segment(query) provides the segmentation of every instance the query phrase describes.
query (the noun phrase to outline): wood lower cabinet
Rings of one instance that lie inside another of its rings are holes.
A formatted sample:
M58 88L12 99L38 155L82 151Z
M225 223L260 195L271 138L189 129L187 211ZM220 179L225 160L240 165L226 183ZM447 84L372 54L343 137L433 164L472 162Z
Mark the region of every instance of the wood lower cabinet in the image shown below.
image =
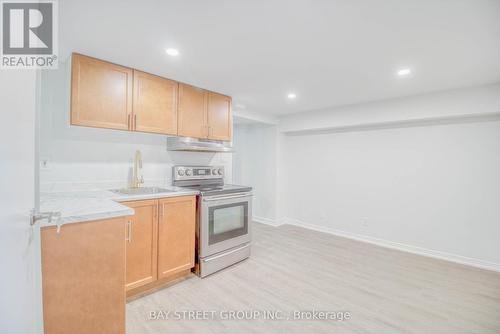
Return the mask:
M129 217L127 222L128 226L127 230L126 263L126 284L125 286L127 291L144 285L153 282L157 279L157 257L158 225L157 220L158 200L146 200L144 201L125 202L123 204L133 208L135 212L134 216Z
M224 141L228 141L231 140L232 134L232 121L231 102L231 98L227 96L209 91L208 100L207 116L208 128L208 139Z
M135 214L128 219L126 275L126 282L125 286L127 297L135 297L151 291L177 280L191 275L191 270L194 266L196 210L196 196L183 196L181 197L173 197L156 200L149 200L125 202L121 203L135 209Z
M44 328L45 334L86 334L90 333L99 334L125 334L125 258L126 218L113 219L64 225L58 234L56 227L46 227L41 229L41 245Z
M196 198L192 196L174 197L159 200L159 213L158 246L158 278L160 279L184 270L194 268L195 234L196 206Z
M184 84L180 83L179 86L178 121L178 135L181 136L199 138L207 138L208 134L207 117L206 112L208 100L208 92L205 90Z
M134 79L133 122L133 129L136 131L173 135L177 135L177 109L178 83L174 81L140 71L134 70Z
M44 334L125 334L125 306L126 298L149 292L191 275L191 270L194 266L195 236L196 196L181 196L162 199L136 201L123 203L135 210L134 216L63 225L59 233L56 227L43 227L41 233L42 280L43 296Z
M131 130L132 104L133 73L132 69L78 54L73 54L72 63L71 116L71 124L75 125L104 128L124 130Z

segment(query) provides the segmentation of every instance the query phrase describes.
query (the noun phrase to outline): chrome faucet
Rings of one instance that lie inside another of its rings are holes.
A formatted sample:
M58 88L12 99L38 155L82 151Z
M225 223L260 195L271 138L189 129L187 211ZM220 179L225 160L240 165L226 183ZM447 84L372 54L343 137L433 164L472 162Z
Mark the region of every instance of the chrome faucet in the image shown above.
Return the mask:
M138 149L135 154L134 162L134 166L132 179L131 188L139 188L144 184L144 180L142 172L143 163L142 162L142 155L141 153Z

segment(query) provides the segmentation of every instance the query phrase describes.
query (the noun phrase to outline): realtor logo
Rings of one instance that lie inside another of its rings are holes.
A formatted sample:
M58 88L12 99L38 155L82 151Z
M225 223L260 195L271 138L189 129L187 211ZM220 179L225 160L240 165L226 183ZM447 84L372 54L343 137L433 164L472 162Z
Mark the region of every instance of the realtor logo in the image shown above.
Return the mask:
M28 2L12 1L2 1L2 51L1 68L31 69L34 68L57 68L57 3L54 1L32 1Z

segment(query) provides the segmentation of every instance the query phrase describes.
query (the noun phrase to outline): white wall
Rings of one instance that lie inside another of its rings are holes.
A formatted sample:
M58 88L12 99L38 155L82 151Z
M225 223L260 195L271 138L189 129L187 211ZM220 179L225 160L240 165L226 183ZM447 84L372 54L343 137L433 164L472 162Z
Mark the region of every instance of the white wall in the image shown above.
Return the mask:
M60 64L60 70L44 71L42 78L41 143L40 155L42 160L49 159L48 169L41 169L41 192L75 190L93 188L125 187L130 180L134 154L136 150L141 150L143 157L143 171L146 184L167 185L171 184L171 167L176 164L209 165L223 165L226 170L226 182L232 182L232 154L218 153L170 152L166 150L166 136L131 132L70 126L70 68L68 62Z
M312 225L336 232L379 239L421 248L500 264L500 245L497 240L500 233L500 153L500 122L489 122L341 133L298 136L287 136L285 148L286 164L286 190L287 216L295 223Z
M349 106L326 111L314 111L281 117L276 135L266 135L259 127L246 126L235 130L236 145L245 153L235 156L234 170L237 180L255 185L265 203L257 203L254 213L261 221L273 224L290 223L392 247L475 265L500 271L500 245L497 240L500 233L500 176L500 84ZM272 171L264 168L275 168L275 181L271 180ZM268 147L275 147L273 154L269 154Z
M253 214L255 220L266 220L266 222L274 222L277 216L277 162L276 158L277 154L276 137L278 133L277 126L259 123L234 126L234 138L233 142L235 150L233 157L233 180L235 184L248 185L253 187L254 198L253 203Z
M35 234L38 230L30 228L29 221L29 214L35 203L35 140L36 72L27 70L2 70L0 76L0 107L2 119L0 123L0 154L1 158L0 169L0 258L1 271L0 278L0 333L25 334L38 333L37 328L40 324L41 315L40 299L40 289L36 288L39 281L39 268L37 247L39 239Z
M244 110L238 109L238 105L235 105L233 112L233 119L242 121L240 123L260 124L275 125L279 123L279 118L273 115L254 112L248 110Z

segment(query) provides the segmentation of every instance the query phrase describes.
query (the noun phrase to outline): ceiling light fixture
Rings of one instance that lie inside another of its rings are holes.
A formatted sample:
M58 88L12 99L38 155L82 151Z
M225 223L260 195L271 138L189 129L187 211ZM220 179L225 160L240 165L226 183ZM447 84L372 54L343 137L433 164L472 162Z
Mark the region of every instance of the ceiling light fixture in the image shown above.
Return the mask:
M295 93L288 93L287 97L289 98L287 99L295 99L297 97Z
M179 51L177 49L171 48L167 48L165 51L168 55L173 56L177 56L179 55Z
M398 76L406 76L410 74L411 74L411 69L407 68L404 68L397 71L397 73Z

